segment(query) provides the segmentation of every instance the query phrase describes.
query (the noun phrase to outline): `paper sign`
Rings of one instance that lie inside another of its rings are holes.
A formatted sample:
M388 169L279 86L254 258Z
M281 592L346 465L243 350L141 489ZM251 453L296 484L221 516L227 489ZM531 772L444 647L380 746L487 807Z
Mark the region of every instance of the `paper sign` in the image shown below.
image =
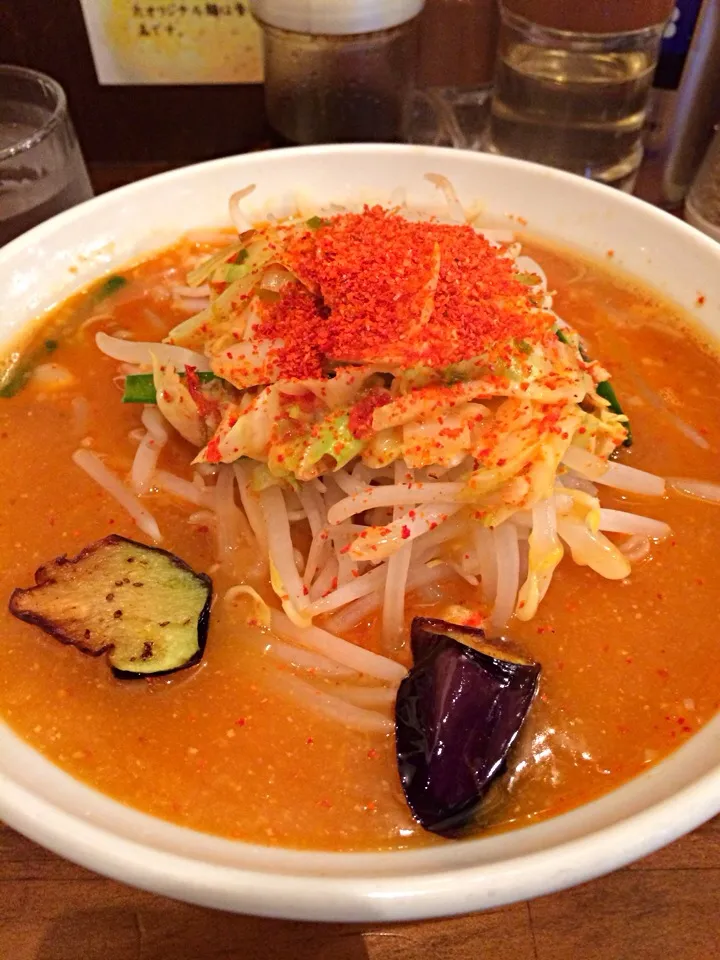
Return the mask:
M247 2L177 2L173 0L155 0L144 2L125 0L81 0L98 80L103 85L253 83L262 81L262 59L260 29L252 18Z

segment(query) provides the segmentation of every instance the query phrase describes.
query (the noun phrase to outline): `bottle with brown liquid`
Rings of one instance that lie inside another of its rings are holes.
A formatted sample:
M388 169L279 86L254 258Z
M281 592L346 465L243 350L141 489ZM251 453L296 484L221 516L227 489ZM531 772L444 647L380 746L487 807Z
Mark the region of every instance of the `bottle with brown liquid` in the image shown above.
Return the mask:
M410 137L413 142L452 146L460 148L481 149L484 141L497 44L499 18L496 0L428 0L419 19L419 46L418 87Z
M424 0L251 0L251 10L263 29L265 68L265 99L268 122L288 144L339 142L399 141L405 139L407 119L415 76L417 39L415 28Z

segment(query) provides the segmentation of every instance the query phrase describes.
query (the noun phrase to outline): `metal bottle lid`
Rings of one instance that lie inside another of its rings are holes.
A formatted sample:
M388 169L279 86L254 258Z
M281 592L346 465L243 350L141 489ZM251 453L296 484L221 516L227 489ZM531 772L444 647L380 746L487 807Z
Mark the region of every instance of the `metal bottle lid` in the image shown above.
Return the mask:
M426 0L251 0L250 7L255 17L264 24L286 30L313 35L349 35L373 32L392 28L410 20L419 14Z

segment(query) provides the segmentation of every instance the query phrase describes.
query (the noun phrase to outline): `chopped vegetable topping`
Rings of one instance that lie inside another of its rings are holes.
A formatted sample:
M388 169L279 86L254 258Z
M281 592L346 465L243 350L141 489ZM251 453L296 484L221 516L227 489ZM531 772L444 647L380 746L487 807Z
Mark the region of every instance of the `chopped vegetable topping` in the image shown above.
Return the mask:
M152 404L156 403L156 392L152 374L128 374L125 379L122 403L131 403ZM211 371L199 371L195 374L201 384L206 384L218 378ZM181 378L185 377L185 373L180 373Z
M45 339L39 347L30 347L22 352L14 352L9 357L0 373L0 398L9 398L15 396L28 383L36 366L42 363L46 354L53 353L59 346L57 339Z
M228 263L242 264L249 254L244 246L245 238L253 232L250 232L231 244L221 249L188 273L186 281L189 286L199 286L212 277L216 269Z
M598 396L608 401L609 409L615 414L624 418L624 425L626 432L626 436L623 442L624 446L628 447L632 446L633 439L631 426L629 420L626 416L610 381L606 380L596 384L596 392ZM562 329L557 328L555 332L558 339L567 345L572 346L572 343ZM582 357L585 362L590 362L589 358L584 349L580 345L579 350Z
M608 401L610 410L614 413L620 416L625 416L614 389L610 381L603 381L596 385L596 392L599 396ZM627 436L624 442L624 446L628 447L632 445L632 432L629 420L626 419L625 425L627 432Z
M114 294L127 285L128 281L127 278L121 275L112 275L105 280L95 289L94 294L96 301L100 301Z
M87 546L74 558L60 557L35 571L35 587L14 589L8 608L15 617L39 627L62 642L73 645L82 652L94 656L106 653L114 675L125 678L165 674L196 663L202 655L208 629L212 582L208 576L194 571L183 561L171 553L112 534Z

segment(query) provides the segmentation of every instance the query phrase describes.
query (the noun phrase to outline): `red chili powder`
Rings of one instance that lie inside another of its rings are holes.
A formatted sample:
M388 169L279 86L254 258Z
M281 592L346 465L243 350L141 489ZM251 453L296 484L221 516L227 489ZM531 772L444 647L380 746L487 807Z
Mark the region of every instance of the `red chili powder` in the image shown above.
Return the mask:
M387 361L405 368L420 364L439 367L481 355L508 359L517 352L514 340L539 337L552 321L552 316L532 308L527 287L515 279L512 260L506 259L469 225L451 225L432 222L410 222L377 206L356 214L340 214L316 230L291 231L283 256L285 263L308 289L291 284L278 300L262 304L262 319L255 331L258 337L285 341L277 359L282 377L316 376L322 360L365 362Z

